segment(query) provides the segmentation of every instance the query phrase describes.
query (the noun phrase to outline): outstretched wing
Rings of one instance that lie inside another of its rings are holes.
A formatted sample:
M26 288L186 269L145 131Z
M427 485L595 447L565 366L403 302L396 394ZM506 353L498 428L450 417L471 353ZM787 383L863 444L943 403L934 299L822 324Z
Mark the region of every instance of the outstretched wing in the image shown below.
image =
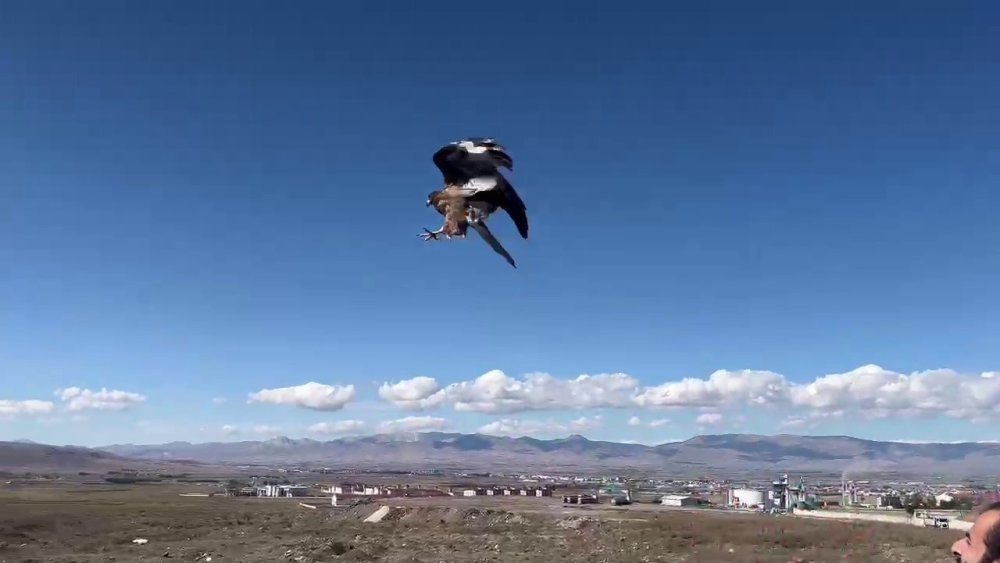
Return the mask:
M434 153L432 160L442 173L446 184L463 184L474 178L499 174L498 167L504 167L512 171L513 161L507 153L505 148L489 138L469 138L447 144Z
M524 239L528 239L528 221L526 213L526 206L511 184L503 176L498 174L495 178L491 178L492 182L479 181L473 180L466 184L477 188L464 195L469 201L483 201L504 209L515 223L519 233Z
M492 234L486 225L482 222L477 220L468 222L491 247L496 252L505 258L505 259L510 265L516 269L516 265L512 257Z

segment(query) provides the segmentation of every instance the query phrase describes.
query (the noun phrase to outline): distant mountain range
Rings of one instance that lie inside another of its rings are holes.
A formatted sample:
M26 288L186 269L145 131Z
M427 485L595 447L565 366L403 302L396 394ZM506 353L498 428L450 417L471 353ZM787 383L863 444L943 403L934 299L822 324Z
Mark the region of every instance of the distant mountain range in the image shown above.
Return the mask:
M281 437L270 440L195 444L180 441L157 445L111 445L97 449L120 457L147 460L190 460L207 463L246 464L299 464L324 467L347 467L363 469L427 469L432 468L507 471L518 470L544 471L630 469L686 474L803 471L843 474L881 472L959 476L1000 475L1000 443L916 443L882 442L843 436L750 435L734 434L697 436L687 441L654 446L590 440L578 435L549 440L526 437L515 438L470 434L432 432L406 435L380 435L321 441Z
M128 467L138 469L152 466L176 465L172 462L168 464L139 461L122 457L109 452L76 446L57 446L38 444L29 440L19 440L11 442L0 442L0 472L51 472L60 473L84 471L99 472L118 470Z
M124 468L237 465L299 466L380 470L438 469L481 471L582 472L616 470L633 470L680 475L715 475L768 474L776 472L816 472L853 475L894 472L908 475L977 476L1000 476L1000 443L907 443L874 441L842 436L749 435L737 434L699 436L685 441L654 446L590 440L578 435L549 440L432 432L406 435L380 435L321 441L281 437L265 441L199 443L177 442L155 445L113 445L97 448L42 445L28 441L0 442L0 471L98 471Z

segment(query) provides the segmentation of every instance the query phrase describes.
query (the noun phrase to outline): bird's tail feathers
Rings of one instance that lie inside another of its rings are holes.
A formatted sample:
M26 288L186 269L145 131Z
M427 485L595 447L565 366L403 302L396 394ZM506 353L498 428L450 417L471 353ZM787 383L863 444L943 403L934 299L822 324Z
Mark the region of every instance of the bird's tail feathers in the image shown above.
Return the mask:
M514 260L511 256L501 244L493 235L486 225L480 221L471 221L470 224L491 247L496 252L502 256L510 265L516 269L517 267Z

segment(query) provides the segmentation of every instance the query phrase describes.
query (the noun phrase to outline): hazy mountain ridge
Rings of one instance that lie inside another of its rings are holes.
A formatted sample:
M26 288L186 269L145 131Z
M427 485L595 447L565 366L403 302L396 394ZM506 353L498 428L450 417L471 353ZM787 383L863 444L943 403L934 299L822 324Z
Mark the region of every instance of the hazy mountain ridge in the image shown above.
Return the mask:
M0 442L0 471L12 472L31 471L54 472L58 473L65 472L90 471L99 472L126 469L148 469L158 467L189 466L202 464L178 463L168 460L154 460L136 459L97 449L74 446L60 446L40 444L26 440L20 440L11 442Z
M630 469L687 472L725 472L822 471L827 472L894 471L918 474L979 475L1000 474L1000 443L910 443L874 441L844 436L749 435L733 434L698 436L683 442L648 445L590 440L578 435L548 440L526 437L513 438L476 434L431 432L418 434L354 437L323 441L282 437L260 441L193 443L180 441L153 445L118 444L95 448L33 444L22 442L0 442L0 471L21 468L80 469L119 466L135 463L161 463L303 465L368 469L448 469L557 471Z
M854 469L936 472L953 474L1000 473L1000 443L911 443L874 441L844 436L749 435L731 434L698 436L683 442L648 445L589 440L578 435L548 440L526 437L513 438L476 434L430 432L410 435L379 435L322 441L281 437L265 441L222 442L196 444L181 442L157 445L111 445L98 449L122 456L150 460L187 459L205 462L240 463L298 463L331 466L421 467L538 468L615 468L662 469L702 467L706 470L752 471L781 469L839 472Z

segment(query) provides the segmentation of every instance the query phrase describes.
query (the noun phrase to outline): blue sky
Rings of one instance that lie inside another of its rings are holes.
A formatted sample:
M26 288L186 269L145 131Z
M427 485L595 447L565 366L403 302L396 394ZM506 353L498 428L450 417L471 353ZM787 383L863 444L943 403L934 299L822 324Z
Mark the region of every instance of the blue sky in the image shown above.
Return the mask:
M558 436L577 431L593 438L653 443L708 432L848 433L873 439L994 440L1000 393L999 191L1000 8L984 3L895 2L836 4L709 2L695 6L564 2L448 5L299 2L292 8L261 2L90 3L42 1L7 4L0 27L0 438L83 444L335 435L340 432L435 428ZM423 200L442 180L429 157L440 145L465 136L493 136L506 145L516 162L509 177L527 204L532 232L525 242L504 214L492 216L491 227L519 263L514 271L477 238L424 244L416 235L441 221Z

